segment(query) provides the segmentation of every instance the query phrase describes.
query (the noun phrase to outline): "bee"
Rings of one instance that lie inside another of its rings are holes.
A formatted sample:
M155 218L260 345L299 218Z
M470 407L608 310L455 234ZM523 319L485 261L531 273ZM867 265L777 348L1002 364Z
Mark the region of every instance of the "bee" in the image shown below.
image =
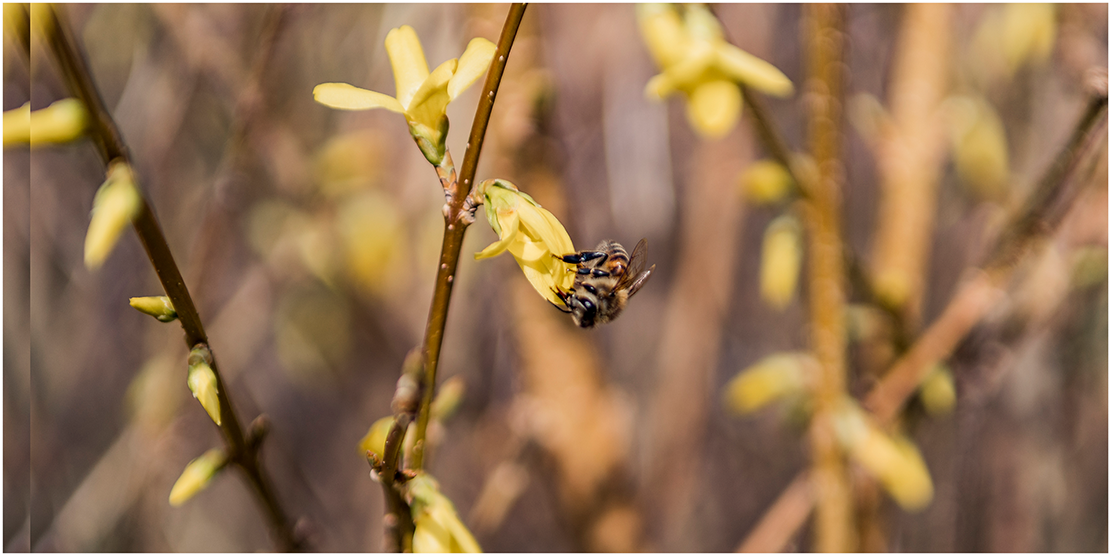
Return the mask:
M556 257L565 262L576 265L576 273L572 289L568 293L557 289L555 293L566 307L555 306L560 310L571 315L576 325L585 328L611 321L621 313L630 298L638 292L653 272L655 265L645 271L647 247L646 239L641 239L630 256L622 245L612 240L603 240L594 251L583 251Z

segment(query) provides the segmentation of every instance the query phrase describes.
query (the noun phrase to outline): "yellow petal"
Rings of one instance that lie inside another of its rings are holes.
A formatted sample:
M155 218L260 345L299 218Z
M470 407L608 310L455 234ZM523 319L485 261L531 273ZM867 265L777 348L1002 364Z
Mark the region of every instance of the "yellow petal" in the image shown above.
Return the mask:
M503 234L500 240L490 245L474 256L476 260L486 259L500 254L508 249L510 245L516 238L519 232L519 217L516 211L512 211L499 218Z
M209 364L203 361L199 361L190 366L187 380L187 384L193 395L201 404L210 417L218 426L222 424L220 403L218 393L216 376Z
M405 25L399 28L392 29L386 37L385 44L394 74L397 93L396 97L403 108L408 108L411 100L416 92L429 76L429 70L420 41L412 27Z
M563 303L553 290L558 289L566 292L572 287L574 274L567 271L567 267L552 257L543 258L532 261L525 261L515 257L526 278L538 293L547 300L557 305L562 305Z
M448 96L453 100L457 97L480 77L485 74L491 63L496 52L496 45L485 38L480 37L471 40L465 51L458 60L458 66L448 85Z
M451 553L451 535L448 530L430 516L426 514L414 518L413 553Z
M793 93L793 84L781 71L771 64L736 47L727 43L721 43L716 51L719 68L732 78L754 88L769 94L782 97Z
M457 60L453 59L445 62L436 68L414 94L411 101L406 110L406 117L412 122L421 124L432 130L439 130L447 105L451 99L448 94L447 87L458 64Z
M700 41L714 42L719 41L723 38L723 33L721 25L719 21L705 5L695 4L691 4L687 6L683 22L688 34L693 40Z
M675 64L667 67L663 73L667 75L670 85L677 89L689 92L707 81L716 59L715 49L705 42L700 41L692 43L684 58Z
M529 235L537 239L550 254L560 255L570 253L574 251L570 238L562 224L549 211L531 203L522 203L518 210L522 226L528 231Z
M666 4L639 4L636 9L638 23L642 37L657 65L664 68L677 63L684 57L689 41L681 19L674 9Z
M950 371L943 365L938 364L935 369L923 381L919 389L919 397L927 411L932 415L941 415L949 413L956 402L956 392L953 377Z
M660 100L665 98L673 93L677 90L677 86L668 74L662 73L651 78L646 85L645 90L645 96L652 100Z
M801 227L793 216L786 215L776 218L768 227L764 236L761 257L760 292L763 299L773 307L779 310L784 309L794 297L802 261L802 246Z
M892 438L874 428L869 428L868 434L851 450L852 456L866 469L879 479L881 483L896 502L905 509L912 511L925 507L932 500L933 492L932 480L919 451L909 440L900 437Z
M226 456L222 449L212 449L189 463L172 488L169 497L170 505L176 507L180 506L206 487L215 475L226 463Z
M129 166L121 163L114 163L109 170L107 180L100 188L94 198L92 216L86 237L84 256L86 267L90 269L99 268L114 247L122 231L132 220L142 205L142 200L134 183L134 179Z
M29 144L31 139L30 116L30 102L26 102L21 107L7 111L3 113L3 145L5 148L19 145ZM12 4L5 4L5 11L7 7Z
M736 84L727 80L715 80L706 82L698 86L691 92L687 108L688 118L697 133L705 137L714 138L723 136L731 130L739 117L741 109L741 93Z
M88 118L83 104L79 100L72 98L55 101L49 107L31 112L29 122L31 130L30 142L32 146L37 146L69 142L81 137L85 129Z
M404 113L401 103L396 99L384 94L359 88L345 83L325 83L315 86L313 93L316 101L332 108L346 110L366 110L376 108L383 108L398 113Z
M471 533L459 518L452 505L448 503L434 507L431 512L434 518L438 521L447 529L451 536L451 551L458 553L482 553L481 548Z

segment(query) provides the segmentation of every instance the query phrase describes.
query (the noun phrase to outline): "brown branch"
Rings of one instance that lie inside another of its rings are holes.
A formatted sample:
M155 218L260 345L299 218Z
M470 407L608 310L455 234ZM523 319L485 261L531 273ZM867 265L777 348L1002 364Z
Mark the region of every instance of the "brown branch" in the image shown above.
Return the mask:
M808 133L811 153L817 170L817 177L803 204L808 233L810 313L810 330L812 347L821 369L816 381L813 396L814 411L809 430L812 464L812 484L817 501L814 549L825 552L847 552L855 548L850 482L845 457L838 444L834 427L834 417L846 393L845 276L840 217L841 189L844 173L841 161L842 63L844 8L836 5L808 5L807 9L808 71L807 93L809 110Z
M1107 115L1107 76L1103 73L1093 80L1092 94L1087 108L1077 124L1069 141L1058 154L1021 210L1005 227L987 256L982 270L977 271L962 285L941 314L923 333L906 354L895 363L885 377L865 398L865 405L874 411L882 424L888 422L916 389L930 365L949 355L998 298L999 288L1019 260L1036 240L1053 232L1075 197L1079 184L1073 183L1078 168L1103 138ZM742 547L750 546L750 539L763 539L779 533L768 530L779 527L765 516L749 534ZM793 486L804 477L805 471L796 476ZM785 491L779 500L795 495ZM771 551L773 545L759 545ZM782 505L778 501L769 512Z
M416 426L412 465L415 470L423 468L426 444L425 439L430 416L430 407L435 391L436 376L453 285L465 231L474 218L474 210L478 206L471 194L478 161L496 94L515 37L526 8L525 4L517 3L511 5L497 45L495 56L487 75L472 127L459 178L461 182L449 185L449 202L444 206L445 226L435 287L423 345L424 361L424 391Z
M747 537L737 548L735 552L752 553L772 553L781 552L786 548L787 544L803 524L813 509L813 492L808 472L804 471L797 475L769 508Z
M89 133L106 165L119 160L130 165L129 151L116 124L95 85L86 61L62 20L65 16L51 8L49 21L42 22L46 40L70 89L86 107L90 116ZM235 412L225 383L214 360L211 367L216 377L221 413L224 417L219 428L225 441L229 460L243 472L265 513L279 547L287 551L300 550L304 545L295 536L291 525L275 494L269 479L262 469L258 456L260 441L249 441ZM190 294L170 251L164 235L146 197L136 183L141 199L139 210L133 221L133 225L167 295L171 300L185 334L185 343L190 349L207 342L207 336Z

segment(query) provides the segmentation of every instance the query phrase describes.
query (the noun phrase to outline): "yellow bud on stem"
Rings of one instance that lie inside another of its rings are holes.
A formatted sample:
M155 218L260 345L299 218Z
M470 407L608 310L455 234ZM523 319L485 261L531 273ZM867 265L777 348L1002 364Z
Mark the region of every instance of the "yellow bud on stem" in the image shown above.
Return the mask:
M134 178L130 166L125 163L116 162L109 167L107 178L94 197L92 215L85 242L84 259L87 268L95 270L101 266L114 247L124 228L130 223L141 207L142 200L134 182Z
M217 473L227 464L226 455L222 449L212 449L189 463L172 488L169 498L170 505L176 507L180 506L206 487Z
M201 404L216 425L221 425L221 409L217 386L217 378L211 367L212 359L211 351L206 345L201 344L193 348L188 359L189 369L187 383L193 395Z
M177 314L169 298L165 296L152 296L148 297L134 297L130 298L129 302L131 306L141 312L149 315L155 318L161 322L171 322L177 318Z

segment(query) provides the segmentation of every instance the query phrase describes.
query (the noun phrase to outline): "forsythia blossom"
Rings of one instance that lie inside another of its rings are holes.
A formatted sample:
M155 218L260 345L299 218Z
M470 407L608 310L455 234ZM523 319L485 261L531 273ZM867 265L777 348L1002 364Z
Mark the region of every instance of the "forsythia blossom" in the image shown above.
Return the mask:
M316 101L333 108L348 110L362 110L382 108L404 115L409 125L410 132L427 159L433 164L440 165L446 150L445 142L448 125L446 106L487 71L497 47L483 37L471 40L461 58L448 60L430 72L419 39L412 27L406 25L390 30L384 43L394 72L397 93L395 97L363 89L344 83L325 83L314 87L314 97Z
M732 129L741 112L742 98L738 82L776 96L788 96L794 91L790 80L775 67L725 41L720 23L706 7L697 5L686 5L681 16L675 7L664 4L643 4L637 8L638 22L645 42L662 73L652 78L646 86L646 93L650 98L663 99L678 91L683 93L688 101L688 119L699 134L709 137L720 137Z
M475 194L482 196L488 221L500 239L475 255L475 259L484 259L509 251L517 261L529 282L547 300L558 306L563 303L556 294L556 290L567 291L572 288L574 276L568 264L556 257L575 252L570 238L562 224L550 213L508 181L497 179L485 181L479 184Z
M451 501L439 491L439 486L433 478L421 471L417 476L407 481L404 487L409 500L415 529L413 535L413 552L419 553L434 552L477 553L482 551L476 540L459 518Z

